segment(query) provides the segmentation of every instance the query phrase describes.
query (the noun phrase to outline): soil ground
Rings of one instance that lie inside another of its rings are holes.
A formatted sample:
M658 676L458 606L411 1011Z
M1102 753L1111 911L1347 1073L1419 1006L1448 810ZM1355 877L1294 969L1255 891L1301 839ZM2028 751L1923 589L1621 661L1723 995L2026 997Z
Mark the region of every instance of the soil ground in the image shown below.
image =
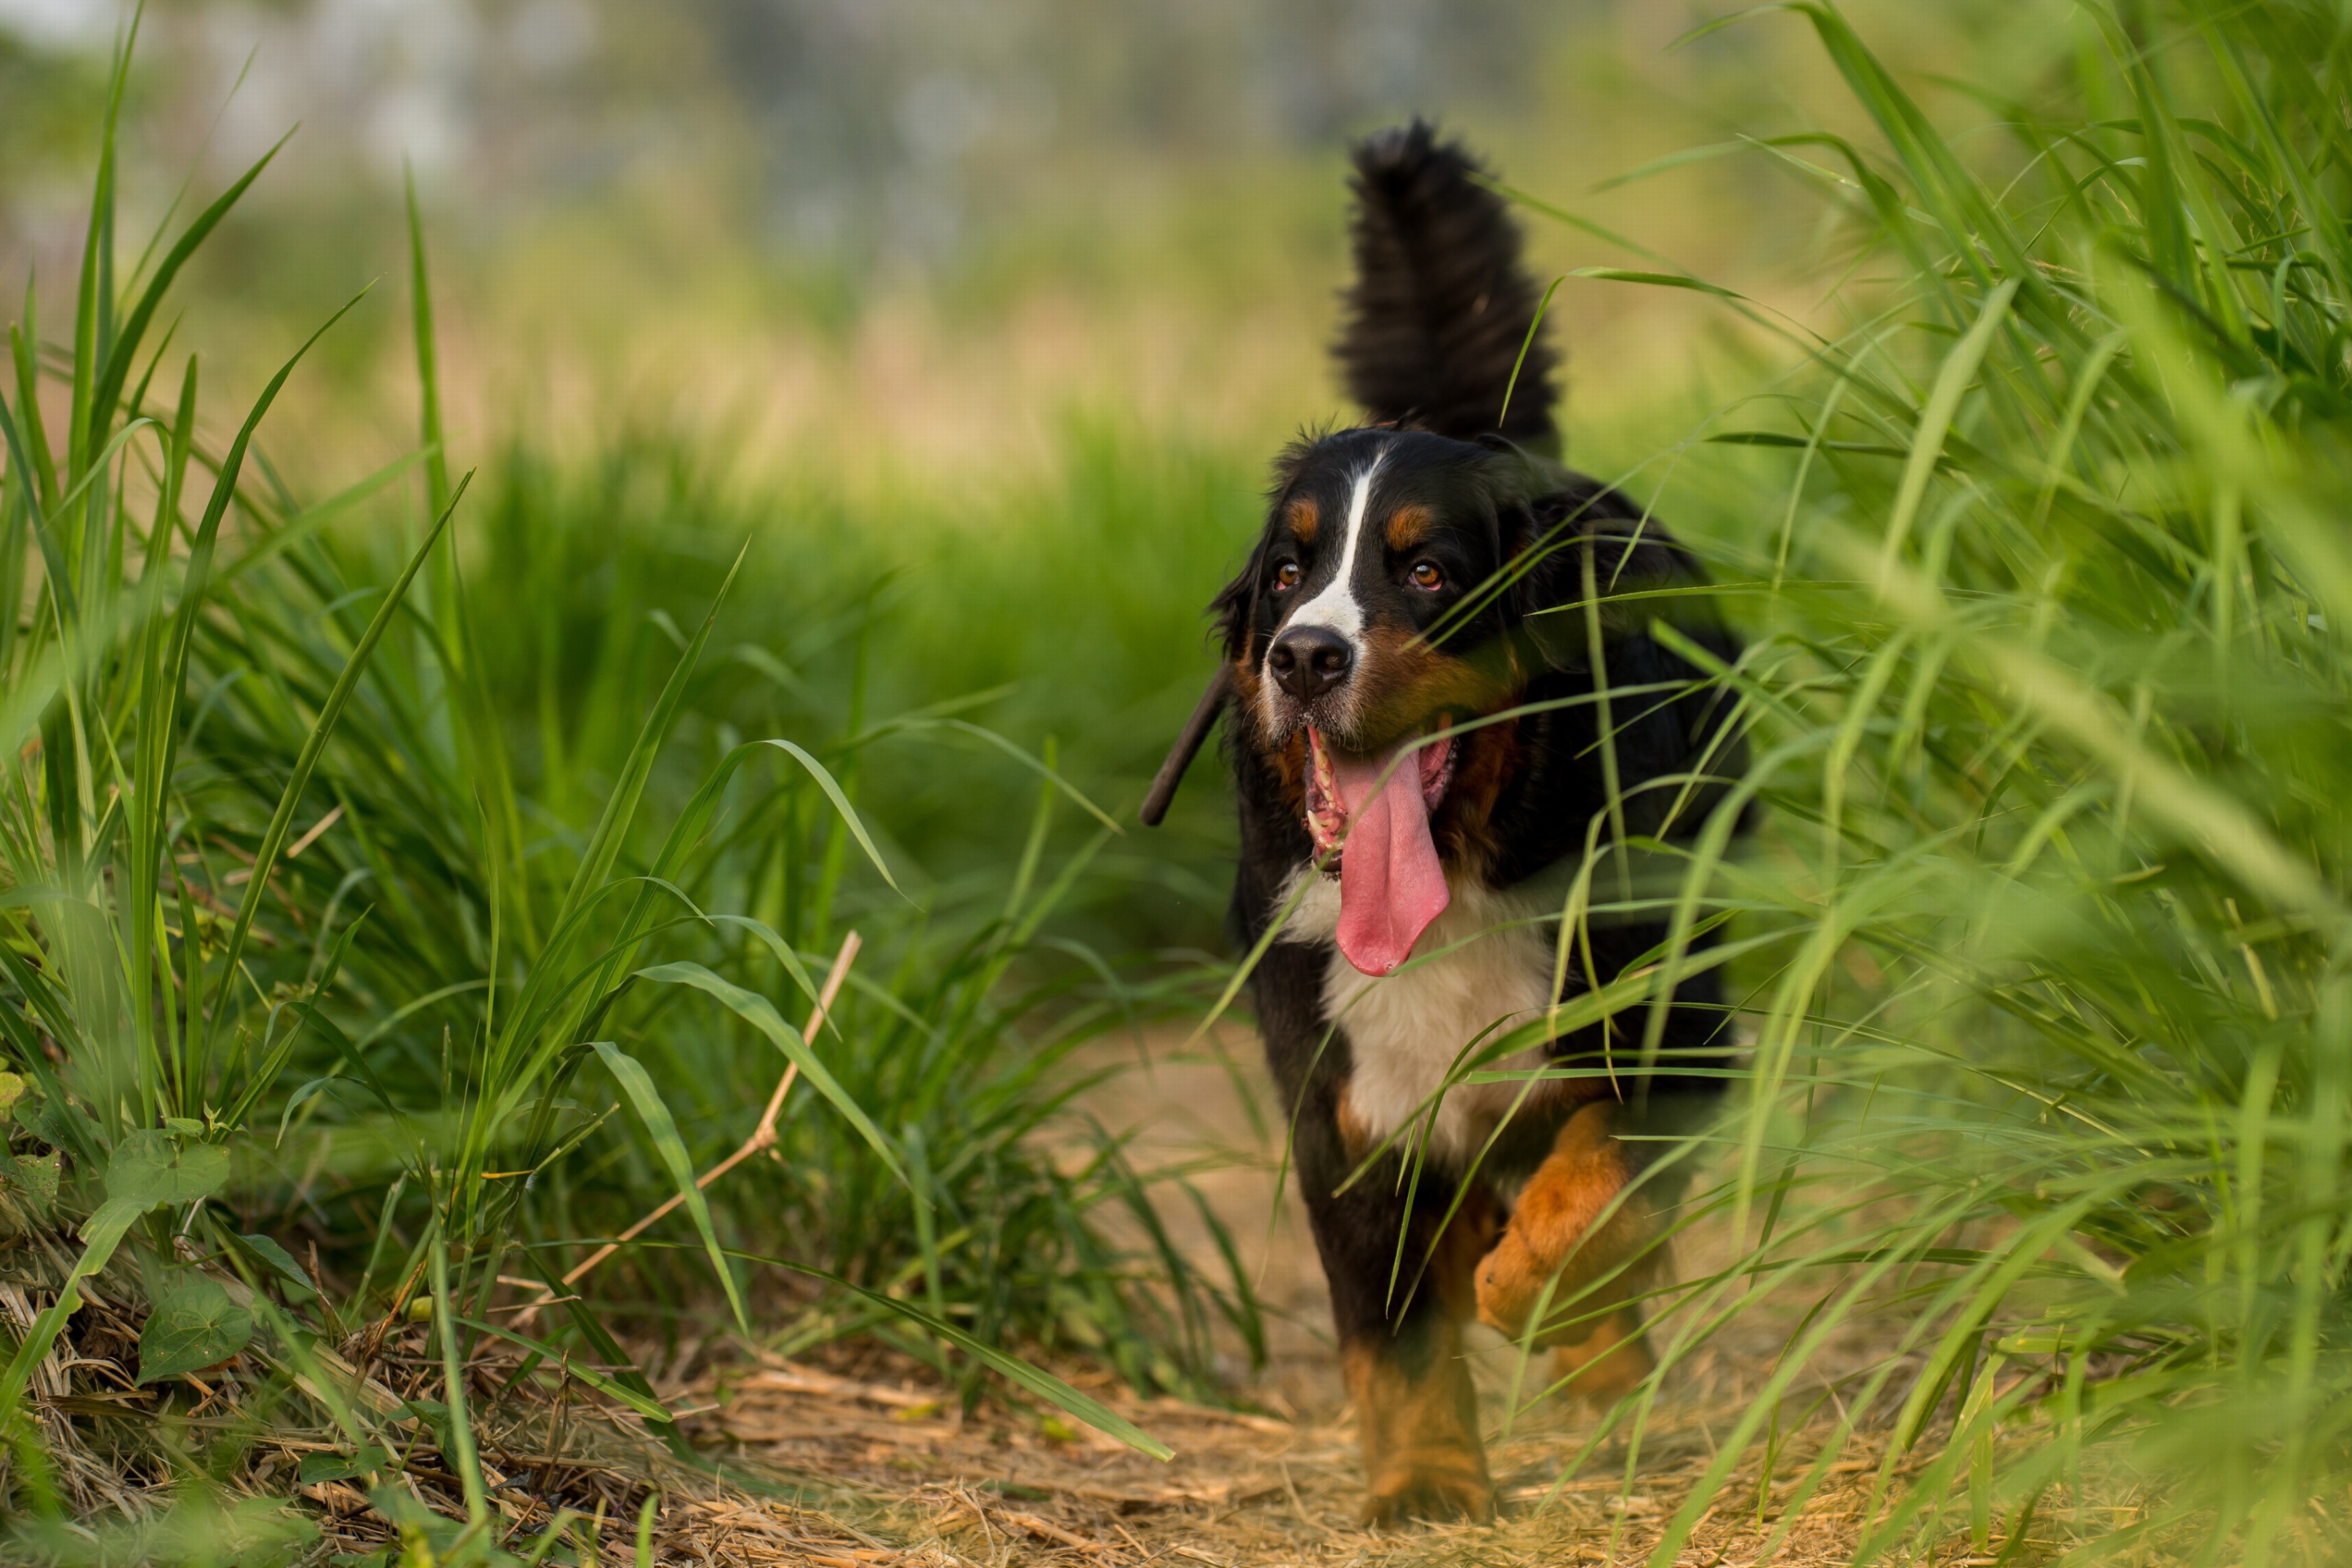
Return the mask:
M691 1388L709 1436L725 1436L735 1458L796 1489L796 1500L681 1500L666 1514L664 1535L685 1563L937 1565L1047 1563L1263 1565L1634 1563L1645 1561L1782 1341L1769 1323L1720 1339L1680 1373L1645 1434L1630 1477L1622 1433L1562 1473L1600 1426L1591 1412L1546 1405L1505 1428L1515 1350L1483 1329L1475 1352L1492 1469L1505 1501L1496 1525L1428 1526L1380 1535L1360 1528L1361 1476L1355 1431L1328 1342L1324 1285L1295 1189L1275 1201L1280 1127L1267 1125L1253 1047L1237 1039L1225 1060L1156 1053L1095 1097L1089 1108L1114 1130L1133 1130L1140 1164L1219 1155L1222 1163L1195 1181L1232 1232L1270 1313L1268 1365L1239 1391L1258 1415L1125 1398L1103 1378L1088 1389L1178 1450L1164 1465L1085 1429L995 1405L966 1419L940 1392L878 1363L817 1369L781 1363L709 1373ZM1750 1568L1769 1546L1780 1564L1845 1561L1877 1479L1876 1451L1855 1445L1789 1519L1781 1507L1829 1427L1787 1435L1770 1486L1750 1460L1677 1556L1713 1568ZM1934 1552L1935 1562L1993 1562L1960 1549Z

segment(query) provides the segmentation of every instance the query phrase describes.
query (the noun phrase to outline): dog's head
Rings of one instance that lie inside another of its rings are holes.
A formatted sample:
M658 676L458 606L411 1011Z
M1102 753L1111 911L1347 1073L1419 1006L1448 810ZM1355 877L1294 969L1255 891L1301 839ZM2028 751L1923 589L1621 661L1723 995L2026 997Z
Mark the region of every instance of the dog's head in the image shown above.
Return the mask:
M1248 565L1216 601L1244 721L1263 744L1277 749L1303 734L1325 749L1354 756L1388 752L1457 720L1486 711L1517 684L1507 595L1498 591L1507 562L1528 532L1522 464L1514 455L1420 432L1367 429L1333 434L1294 449L1283 463L1265 527Z
M1507 770L1507 734L1480 731L1457 738L1454 727L1507 708L1525 687L1529 649L1518 633L1524 593L1512 570L1537 542L1528 460L1513 451L1414 431L1360 428L1297 446L1282 463L1264 532L1246 566L1217 600L1241 740L1267 762L1324 856L1343 841L1341 949L1367 973L1391 973L1448 900L1444 868L1475 851L1477 831Z
M1515 721L1483 722L1517 705L1541 672L1584 668L1591 626L1583 616L1557 614L1591 595L1608 643L1636 629L1609 597L1677 574L1677 550L1612 492L1580 482L1498 440L1473 444L1420 431L1369 427L1331 434L1297 446L1280 464L1265 526L1247 564L1216 600L1238 742L1264 762L1328 868L1342 843L1339 947L1359 970L1391 973L1450 899L1446 875L1486 870L1496 804L1521 763Z

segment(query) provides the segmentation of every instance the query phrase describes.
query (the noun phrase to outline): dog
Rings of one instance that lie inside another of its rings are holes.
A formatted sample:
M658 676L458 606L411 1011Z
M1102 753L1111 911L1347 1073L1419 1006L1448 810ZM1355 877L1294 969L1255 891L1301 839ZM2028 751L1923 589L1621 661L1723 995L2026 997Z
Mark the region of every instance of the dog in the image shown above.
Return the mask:
M1278 460L1262 536L1211 609L1224 661L1145 803L1152 823L1221 711L1239 810L1241 844L1229 918L1237 950L1259 955L1250 980L1265 1052L1292 1126L1293 1163L1325 1271L1368 1475L1367 1522L1494 1516L1463 1331L1470 1317L1551 1350L1568 1388L1602 1403L1633 1390L1653 1371L1639 1302L1659 1279L1672 1174L1654 1162L1708 1110L1727 1053L1718 982L1705 964L1669 998L1548 1038L1552 1009L1657 958L1667 917L1578 921L1568 944L1558 939L1569 878L1582 871L1598 902L1629 902L1627 845L1690 834L1738 766L1727 697L1686 655L1729 666L1738 647L1705 605L1704 577L1683 548L1626 496L1560 466L1552 407L1556 365L1511 216L1474 156L1418 120L1354 148L1353 283L1336 357L1366 423L1299 439ZM1477 1067L1519 1070L1516 1081L1459 1082Z

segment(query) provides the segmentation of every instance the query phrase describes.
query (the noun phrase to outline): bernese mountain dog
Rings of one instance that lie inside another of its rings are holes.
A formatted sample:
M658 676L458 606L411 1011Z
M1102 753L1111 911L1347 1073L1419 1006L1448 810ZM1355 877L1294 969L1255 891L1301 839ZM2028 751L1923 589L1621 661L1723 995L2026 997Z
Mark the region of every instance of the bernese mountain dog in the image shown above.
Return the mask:
M1712 969L1613 1019L1555 1030L1560 1004L1659 961L1672 895L1641 884L1642 849L1693 831L1738 765L1724 691L1674 649L1730 661L1735 646L1705 606L1701 574L1683 549L1627 497L1558 465L1552 355L1513 220L1474 157L1419 120L1354 149L1354 283L1337 357L1366 423L1299 441L1279 459L1262 537L1212 606L1225 660L1145 803L1152 823L1222 710L1241 820L1230 934L1251 955L1256 1018L1290 1121L1294 1166L1326 1273L1368 1471L1370 1522L1494 1514L1462 1329L1471 1316L1550 1350L1569 1390L1604 1403L1633 1389L1652 1370L1640 1303L1658 1287L1672 1173L1659 1159L1709 1106L1728 1038Z

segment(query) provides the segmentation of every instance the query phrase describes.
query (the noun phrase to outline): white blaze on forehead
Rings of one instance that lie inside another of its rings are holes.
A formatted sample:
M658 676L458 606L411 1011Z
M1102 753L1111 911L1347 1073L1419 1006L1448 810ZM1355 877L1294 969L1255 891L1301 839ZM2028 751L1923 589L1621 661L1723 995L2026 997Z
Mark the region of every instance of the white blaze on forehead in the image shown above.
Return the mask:
M1343 550L1334 575L1313 598L1299 606L1286 623L1286 626L1314 626L1328 628L1353 642L1364 628L1364 613L1352 584L1355 563L1369 510L1373 481L1387 452L1383 448L1354 479L1348 513Z

